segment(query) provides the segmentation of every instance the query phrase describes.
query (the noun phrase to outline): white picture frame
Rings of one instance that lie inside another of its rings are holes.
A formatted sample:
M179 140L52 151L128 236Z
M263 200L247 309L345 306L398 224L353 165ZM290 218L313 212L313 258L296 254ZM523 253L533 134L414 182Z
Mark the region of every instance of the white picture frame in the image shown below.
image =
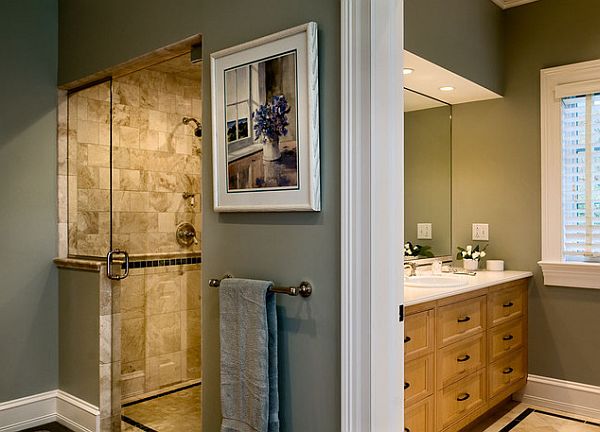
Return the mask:
M258 212L321 211L320 187L319 115L317 23L311 22L211 54L212 126L212 144L214 211L219 212Z

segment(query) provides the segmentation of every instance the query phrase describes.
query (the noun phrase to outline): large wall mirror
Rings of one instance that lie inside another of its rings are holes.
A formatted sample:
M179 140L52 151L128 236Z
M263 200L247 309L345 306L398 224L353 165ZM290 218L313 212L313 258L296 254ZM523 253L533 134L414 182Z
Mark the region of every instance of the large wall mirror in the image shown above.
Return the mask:
M406 88L404 92L405 142L405 218L404 243L410 243L412 250L408 251L405 244L405 259L444 257L452 255L451 246L451 185L452 109L451 105Z

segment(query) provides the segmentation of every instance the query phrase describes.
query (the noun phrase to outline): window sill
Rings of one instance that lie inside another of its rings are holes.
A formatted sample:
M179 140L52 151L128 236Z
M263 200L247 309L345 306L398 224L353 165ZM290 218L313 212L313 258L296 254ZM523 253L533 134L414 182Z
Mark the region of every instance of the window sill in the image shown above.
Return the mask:
M571 262L557 261L540 261L538 263L542 269L545 285L550 286L569 287L595 289L600 289L600 263Z

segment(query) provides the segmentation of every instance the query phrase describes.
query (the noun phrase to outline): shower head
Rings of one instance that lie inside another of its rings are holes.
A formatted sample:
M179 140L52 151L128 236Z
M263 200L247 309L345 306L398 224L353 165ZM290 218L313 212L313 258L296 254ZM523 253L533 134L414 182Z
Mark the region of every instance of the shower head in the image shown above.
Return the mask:
M202 127L199 121L196 119L192 117L184 117L183 120L183 124L187 125L191 123L195 123L195 126L191 125L194 129L194 135L199 138L202 137Z

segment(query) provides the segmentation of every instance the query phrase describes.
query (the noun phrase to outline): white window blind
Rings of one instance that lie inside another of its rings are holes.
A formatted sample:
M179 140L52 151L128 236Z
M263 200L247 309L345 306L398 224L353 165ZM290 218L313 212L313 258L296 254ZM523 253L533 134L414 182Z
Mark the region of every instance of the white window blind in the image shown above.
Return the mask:
M563 255L566 260L595 260L600 257L600 93L561 97L562 155L562 195Z

